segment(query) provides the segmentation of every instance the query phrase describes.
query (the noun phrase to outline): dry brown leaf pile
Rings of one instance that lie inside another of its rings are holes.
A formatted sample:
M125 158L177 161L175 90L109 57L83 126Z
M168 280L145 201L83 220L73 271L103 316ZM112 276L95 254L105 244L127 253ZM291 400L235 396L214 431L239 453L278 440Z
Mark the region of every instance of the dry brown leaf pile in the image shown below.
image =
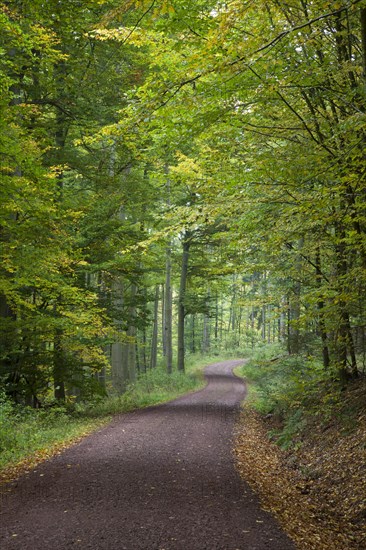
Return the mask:
M268 439L268 427L265 420L246 405L237 426L235 453L237 466L241 475L260 495L263 507L274 514L284 529L295 542L300 550L360 550L366 548L366 417L361 415L358 428L348 435L344 435L335 423L324 432L324 427L315 425L298 450L291 454L284 452Z

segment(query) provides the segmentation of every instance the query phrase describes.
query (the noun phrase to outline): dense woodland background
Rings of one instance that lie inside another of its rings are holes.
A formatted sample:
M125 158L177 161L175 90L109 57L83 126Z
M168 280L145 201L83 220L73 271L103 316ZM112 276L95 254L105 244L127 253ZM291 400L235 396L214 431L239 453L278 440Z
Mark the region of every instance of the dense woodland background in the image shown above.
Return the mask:
M241 356L258 342L279 343L280 352L302 358L292 372L298 382L341 381L343 385L364 372L366 361L366 238L365 124L366 116L366 2L362 0L268 0L219 2L206 0L119 1L115 0L17 0L2 3L0 13L0 193L0 327L1 333L0 382L3 392L17 402L38 407L54 400L86 400L97 394L122 393L139 374L163 364L168 373L175 369L183 371L185 356L199 352L219 355L229 351Z

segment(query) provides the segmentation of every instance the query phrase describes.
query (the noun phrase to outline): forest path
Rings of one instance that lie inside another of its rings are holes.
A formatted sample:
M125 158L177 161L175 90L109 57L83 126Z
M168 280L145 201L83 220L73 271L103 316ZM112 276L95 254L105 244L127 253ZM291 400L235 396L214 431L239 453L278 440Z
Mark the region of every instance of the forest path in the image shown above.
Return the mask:
M256 495L240 478L235 468L231 451L233 426L240 402L245 396L245 383L232 374L232 369L244 361L226 361L206 367L208 385L201 391L181 397L171 402L117 417L110 424L13 483L11 491L2 497L0 544L1 549L31 549L60 550L73 548L107 550L293 550L294 546L269 514L260 509Z

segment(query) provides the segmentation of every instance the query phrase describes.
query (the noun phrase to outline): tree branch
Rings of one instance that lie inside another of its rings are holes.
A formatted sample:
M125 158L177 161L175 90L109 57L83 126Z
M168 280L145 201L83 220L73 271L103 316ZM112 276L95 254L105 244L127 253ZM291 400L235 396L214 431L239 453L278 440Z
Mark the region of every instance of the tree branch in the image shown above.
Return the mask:
M309 20L301 24L294 26L287 30L283 31L273 39L253 52L252 51L252 55L264 51L269 48L275 45L285 37L290 34L306 27L310 26L314 23L341 13L348 10L351 5L355 5L361 2L363 0L356 0L348 5L349 6L344 6L338 9L319 16ZM242 57L232 62L232 65L239 63L245 60L245 57Z
M290 243L286 242L285 245L288 249L292 250L295 252L306 261L313 267L316 269L316 270L323 278L327 283L330 283L330 281L326 275L324 273L309 257L303 254L294 248L294 246Z

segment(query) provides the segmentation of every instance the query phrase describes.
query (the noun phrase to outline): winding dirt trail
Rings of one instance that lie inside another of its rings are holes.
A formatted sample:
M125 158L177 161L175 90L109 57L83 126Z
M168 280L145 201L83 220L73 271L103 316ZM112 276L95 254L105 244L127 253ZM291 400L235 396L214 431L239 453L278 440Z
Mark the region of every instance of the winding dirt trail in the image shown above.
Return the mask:
M256 495L240 478L234 467L231 438L235 417L245 393L244 383L232 374L232 369L243 361L228 361L209 366L206 370L208 384L205 389L159 406L116 417L112 423L15 482L10 492L2 496L0 543L1 549L29 549L62 550L71 548L109 550L294 550L294 546L269 514L260 509Z

